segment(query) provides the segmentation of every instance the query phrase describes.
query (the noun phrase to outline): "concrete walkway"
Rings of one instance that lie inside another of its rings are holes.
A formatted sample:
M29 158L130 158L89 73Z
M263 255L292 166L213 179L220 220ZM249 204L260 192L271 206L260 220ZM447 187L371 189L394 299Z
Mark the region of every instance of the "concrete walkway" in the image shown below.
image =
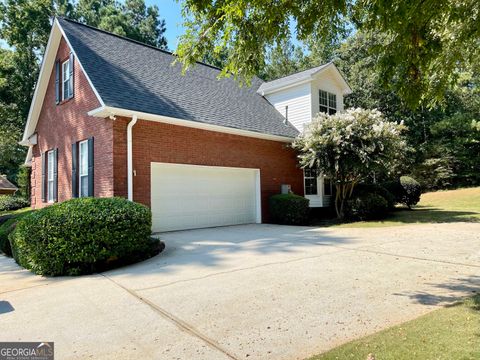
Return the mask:
M252 225L167 233L160 236L167 244L166 252L143 263L97 275L74 278L41 278L19 268L10 259L0 256L0 341L55 341L56 358L130 359L134 358L177 359L301 359L347 341L413 318L480 290L480 224L466 223L451 223L365 229L339 229Z

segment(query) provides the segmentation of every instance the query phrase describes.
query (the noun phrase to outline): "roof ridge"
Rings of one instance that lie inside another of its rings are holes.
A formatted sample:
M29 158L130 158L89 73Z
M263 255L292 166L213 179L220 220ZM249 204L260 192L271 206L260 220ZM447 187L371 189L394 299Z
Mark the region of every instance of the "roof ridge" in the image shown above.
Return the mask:
M74 24L86 27L95 31L98 31L105 34L116 37L120 39L128 41L146 47L153 49L174 57L178 57L174 53L168 50L161 49L155 46L133 39L129 38L125 36L119 35L106 30L101 29L66 17L57 15L56 18L61 19ZM216 70L222 71L222 69L213 65L200 61L196 61L197 64L206 66L212 68Z
M333 61L329 61L329 62L316 66L300 71L294 72L290 74L267 81L265 81L265 83L269 83L275 81L286 78L291 76L300 74L306 72L329 65L331 63L333 63Z

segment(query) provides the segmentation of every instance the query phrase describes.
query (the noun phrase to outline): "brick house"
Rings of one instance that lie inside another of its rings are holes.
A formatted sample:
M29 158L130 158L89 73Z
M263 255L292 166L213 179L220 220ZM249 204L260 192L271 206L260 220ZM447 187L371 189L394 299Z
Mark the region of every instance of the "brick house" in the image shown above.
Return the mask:
M240 87L231 79L217 79L220 70L200 62L183 76L179 65L171 65L175 58L171 53L63 18L56 18L53 25L21 144L29 147L26 163L31 166L31 199L33 208L39 208L74 197L91 196L102 197L121 196L145 204L152 209L154 231L162 231L268 221L268 197L279 192L282 184L289 184L293 192L310 199L311 206L327 206L331 187L327 181L313 172L300 170L294 152L288 145L318 111L334 112L343 110L343 95L350 92L348 85L332 63L266 83L256 78L250 87Z

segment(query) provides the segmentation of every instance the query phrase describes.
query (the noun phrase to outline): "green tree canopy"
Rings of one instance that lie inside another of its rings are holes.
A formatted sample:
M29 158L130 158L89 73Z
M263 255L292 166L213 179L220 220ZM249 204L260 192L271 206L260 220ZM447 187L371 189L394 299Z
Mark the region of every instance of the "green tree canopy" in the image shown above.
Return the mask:
M302 41L313 40L317 43L328 44L343 33L352 24L362 31L381 31L385 36L384 44L368 49L378 55L375 65L379 68L384 83L394 87L399 95L413 107L425 100L434 102L443 96L443 92L455 81L458 75L457 70L477 64L480 56L480 3L476 0L417 0L413 1L395 0L326 0L320 2L316 0L297 1L231 0L218 1L183 0L186 32L181 38L177 53L185 69L213 49L228 48L229 55L222 72L225 77L232 73L240 81L247 81L264 68L266 60L266 50L291 38L291 23L295 23L295 36Z

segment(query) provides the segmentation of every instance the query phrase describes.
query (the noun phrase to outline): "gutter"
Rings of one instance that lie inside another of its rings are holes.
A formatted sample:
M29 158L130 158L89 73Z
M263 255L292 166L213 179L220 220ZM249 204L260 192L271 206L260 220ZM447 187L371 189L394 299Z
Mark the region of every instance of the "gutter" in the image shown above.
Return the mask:
M89 116L99 117L104 118L118 116L127 117L131 117L135 116L143 120L158 122L175 125L212 131L217 132L237 135L268 140L290 143L294 141L294 136L290 137L277 135L273 135L249 130L245 130L210 124L195 121L169 117L165 116L142 112L126 109L107 106L102 106L88 112Z
M132 119L127 126L127 180L128 196L128 200L133 201L133 146L132 127L136 124L137 120L137 116L133 114Z

